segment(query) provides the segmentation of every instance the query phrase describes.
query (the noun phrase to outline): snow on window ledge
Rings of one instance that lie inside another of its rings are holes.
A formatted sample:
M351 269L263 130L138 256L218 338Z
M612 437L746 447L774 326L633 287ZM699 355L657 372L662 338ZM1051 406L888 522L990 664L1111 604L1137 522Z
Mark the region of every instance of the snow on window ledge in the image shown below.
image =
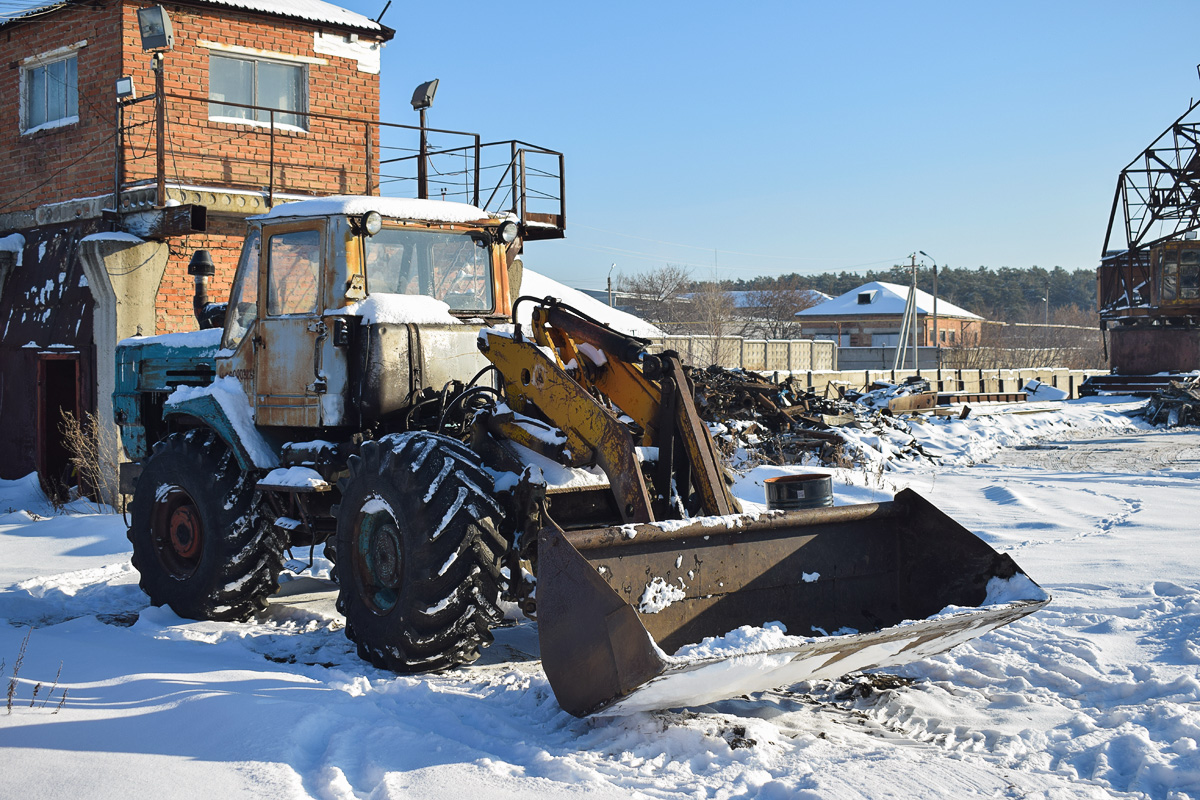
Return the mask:
M235 117L215 116L210 115L208 119L211 122L268 129L272 127L271 123L255 120ZM309 133L308 129L291 124L276 122L273 127L277 130L285 131L303 134ZM280 114L290 114L296 112L286 111L281 111Z
M59 119L48 121L39 125L22 131L21 135L24 136L44 131L68 126L77 124L80 118L77 114L72 116L64 117Z

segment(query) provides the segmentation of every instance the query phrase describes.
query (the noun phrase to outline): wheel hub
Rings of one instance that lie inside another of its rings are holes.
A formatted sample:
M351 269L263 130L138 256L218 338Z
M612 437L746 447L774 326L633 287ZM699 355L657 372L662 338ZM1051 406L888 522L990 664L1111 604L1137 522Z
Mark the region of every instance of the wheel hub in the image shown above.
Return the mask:
M204 547L205 537L204 525L198 508L187 491L182 487L176 485L160 487L151 514L151 533L158 559L171 577L178 580L186 580L194 574L200 562Z
M399 539L399 531L392 524L384 524L374 530L370 538L369 551L375 579L378 584L390 589L399 588L401 559Z
M371 612L378 615L387 615L395 608L403 581L404 561L402 535L397 522L391 513L375 510L360 514L356 545L352 554L354 581L358 587L360 595Z
M200 523L194 507L190 504L181 506L173 511L169 522L170 540L175 551L180 557L189 559L197 556L200 550L201 538Z

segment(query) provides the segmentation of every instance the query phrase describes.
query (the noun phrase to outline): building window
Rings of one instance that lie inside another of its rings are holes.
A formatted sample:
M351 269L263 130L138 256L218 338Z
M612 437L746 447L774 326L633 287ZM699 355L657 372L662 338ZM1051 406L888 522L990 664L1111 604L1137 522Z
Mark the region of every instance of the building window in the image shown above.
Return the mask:
M77 57L73 54L54 60L34 60L22 69L22 131L27 133L47 127L55 127L78 122Z
M270 124L272 115L267 109L275 109L274 122L276 126L303 130L307 128L307 118L301 113L286 112L307 112L307 74L305 65L254 58L235 57L211 54L209 66L209 118L216 120ZM263 107L258 109L235 106L227 103Z

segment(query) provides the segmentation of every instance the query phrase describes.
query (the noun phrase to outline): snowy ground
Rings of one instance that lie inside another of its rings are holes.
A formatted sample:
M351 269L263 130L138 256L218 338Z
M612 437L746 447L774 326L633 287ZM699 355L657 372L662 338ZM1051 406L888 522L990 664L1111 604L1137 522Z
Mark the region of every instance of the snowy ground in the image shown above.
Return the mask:
M1200 431L1144 431L1120 413L1133 405L1076 402L1030 409L913 425L912 434L944 463L908 463L835 475L839 503L881 499L909 485L1002 551L1006 551L1056 599L1040 613L896 674L799 686L689 710L578 720L560 711L538 664L536 630L527 623L503 630L478 664L440 676L398 677L360 663L342 634L328 583L305 576L292 580L263 616L243 624L191 622L151 607L137 588L121 518L74 508L64 515L47 506L28 480L0 485L0 657L4 688L26 635L29 639L9 715L0 708L0 797L216 797L421 798L632 797L663 798L1107 797L1200 798L1200 523ZM736 490L745 500L760 501L763 479L783 470L762 467L741 479Z

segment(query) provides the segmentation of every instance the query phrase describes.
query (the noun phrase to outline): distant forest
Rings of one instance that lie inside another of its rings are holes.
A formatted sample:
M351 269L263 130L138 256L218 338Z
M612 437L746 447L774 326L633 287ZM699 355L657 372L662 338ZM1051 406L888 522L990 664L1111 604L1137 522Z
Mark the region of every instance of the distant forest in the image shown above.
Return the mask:
M938 268L938 297L989 319L1007 321L1040 321L1046 310L1045 299L1049 290L1049 310L1053 322L1064 316L1085 317L1096 313L1096 272L1090 269L1080 269L1070 272L1060 267L1049 270L1038 267L1024 269L980 267L976 269L960 268ZM870 281L882 281L905 285L911 283L911 267L894 266L888 271L857 273L826 273L815 275L790 275L721 282L721 288L729 291L752 290L814 289L835 297ZM933 288L932 268L918 268L917 287L932 294Z

